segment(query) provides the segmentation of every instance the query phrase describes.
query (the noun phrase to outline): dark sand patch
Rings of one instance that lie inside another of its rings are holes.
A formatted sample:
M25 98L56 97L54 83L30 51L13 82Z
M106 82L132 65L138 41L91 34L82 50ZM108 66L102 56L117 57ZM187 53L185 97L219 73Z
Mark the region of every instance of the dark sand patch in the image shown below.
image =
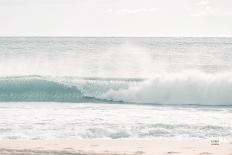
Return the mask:
M208 155L212 153L206 152L202 152L198 155Z
M167 154L177 154L181 152L168 151L170 152L167 152Z
M0 155L127 155L125 154L109 153L85 153L70 151L62 151L46 150L34 150L24 149L20 150L16 149L0 149ZM134 155L132 154L127 154L130 155ZM69 149L71 148L67 148L65 149ZM138 154L133 154L136 155Z

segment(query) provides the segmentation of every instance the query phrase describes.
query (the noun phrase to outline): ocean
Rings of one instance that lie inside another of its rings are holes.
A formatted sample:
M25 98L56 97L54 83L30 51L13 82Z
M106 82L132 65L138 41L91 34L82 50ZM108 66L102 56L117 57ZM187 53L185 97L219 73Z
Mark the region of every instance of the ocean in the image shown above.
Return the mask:
M117 139L122 138L170 138L181 139L185 138L210 140L215 138L224 141L232 141L232 38L151 38L133 37L127 38L105 37L0 37L0 139L41 139L74 138L86 139L97 138Z

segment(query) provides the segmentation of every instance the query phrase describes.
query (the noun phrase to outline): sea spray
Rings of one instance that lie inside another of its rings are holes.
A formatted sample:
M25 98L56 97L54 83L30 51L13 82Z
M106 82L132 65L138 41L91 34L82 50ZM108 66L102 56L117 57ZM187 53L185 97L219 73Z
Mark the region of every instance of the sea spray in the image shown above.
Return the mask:
M191 70L193 71L184 72L176 74L159 74L151 79L134 86L128 88L120 91L111 90L108 92L102 95L102 98L107 98L115 101L119 101L139 103L162 104L178 104L207 105L232 105L232 74L230 73L207 74L202 72Z

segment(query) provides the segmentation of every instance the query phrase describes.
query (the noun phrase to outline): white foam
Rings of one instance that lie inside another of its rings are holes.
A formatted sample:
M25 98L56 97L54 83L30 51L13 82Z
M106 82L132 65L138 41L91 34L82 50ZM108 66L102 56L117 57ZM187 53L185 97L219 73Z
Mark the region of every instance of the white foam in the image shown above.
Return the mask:
M32 139L37 138L44 139L67 138L139 138L143 138L172 137L176 139L179 138L194 138L211 139L215 137L221 140L230 141L232 137L231 133L232 125L231 118L232 120L231 108L200 107L190 108L192 107L151 106L104 104L89 104L85 103L81 104L61 103L45 103L23 103L18 102L16 103L0 103L0 110L1 115L0 120L0 139Z
M115 101L119 101L141 103L147 103L170 104L189 104L212 105L232 105L232 74L228 72L214 74L206 73L199 71L193 70L177 73L166 73L158 74L151 79L139 84L135 86L132 86L127 89L121 90L111 90L101 96L101 98L110 99Z

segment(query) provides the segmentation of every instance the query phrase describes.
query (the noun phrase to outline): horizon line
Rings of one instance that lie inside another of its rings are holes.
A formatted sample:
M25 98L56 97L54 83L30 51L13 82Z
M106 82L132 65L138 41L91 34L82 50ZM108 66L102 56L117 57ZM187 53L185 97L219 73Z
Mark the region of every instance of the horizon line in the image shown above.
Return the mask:
M120 36L120 35L118 36L114 35L116 36L111 35L113 36L102 36L86 35L80 36L82 35L77 36L65 35L11 35L1 36L0 34L0 38L15 37L15 38L19 37L17 38L30 38L35 37L40 38L38 37L45 38L53 38L57 37L58 39L58 37L63 38L232 38L232 36L123 36L125 35Z

